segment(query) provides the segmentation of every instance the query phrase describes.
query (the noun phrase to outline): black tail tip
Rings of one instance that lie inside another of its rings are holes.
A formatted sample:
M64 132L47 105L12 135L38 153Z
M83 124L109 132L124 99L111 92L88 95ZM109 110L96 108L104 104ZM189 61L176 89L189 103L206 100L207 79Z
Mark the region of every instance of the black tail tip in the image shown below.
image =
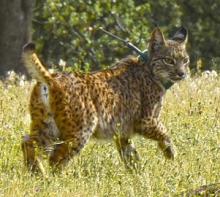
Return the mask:
M35 51L35 44L31 42L28 43L23 46L23 52L34 51Z

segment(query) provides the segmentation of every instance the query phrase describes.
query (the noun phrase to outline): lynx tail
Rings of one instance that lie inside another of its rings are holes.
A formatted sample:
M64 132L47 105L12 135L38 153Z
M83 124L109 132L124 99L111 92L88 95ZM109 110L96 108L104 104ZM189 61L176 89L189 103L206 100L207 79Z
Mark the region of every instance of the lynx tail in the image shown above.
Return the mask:
M36 79L37 81L45 83L49 85L53 80L53 79L50 73L49 72L43 65L39 59L35 52L35 44L33 43L27 43L23 48L23 59L25 66L27 69L32 78Z

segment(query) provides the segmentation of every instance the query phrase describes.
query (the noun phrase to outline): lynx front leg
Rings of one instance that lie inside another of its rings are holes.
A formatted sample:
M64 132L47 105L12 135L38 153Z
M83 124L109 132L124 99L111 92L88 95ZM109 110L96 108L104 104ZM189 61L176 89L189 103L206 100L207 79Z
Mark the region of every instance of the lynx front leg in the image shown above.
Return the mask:
M142 120L141 125L141 133L144 137L158 141L158 145L161 150L162 150L166 158L170 159L174 159L175 155L175 153L173 145L170 138L166 133L166 129L162 123L157 119L151 118L153 119L148 118L150 119L146 119Z
M119 153L121 159L124 163L127 168L130 169L137 169L138 167L138 162L140 161L140 157L136 149L135 148L134 144L132 143L131 139L125 138L121 136L116 135L115 137L115 141L117 149Z

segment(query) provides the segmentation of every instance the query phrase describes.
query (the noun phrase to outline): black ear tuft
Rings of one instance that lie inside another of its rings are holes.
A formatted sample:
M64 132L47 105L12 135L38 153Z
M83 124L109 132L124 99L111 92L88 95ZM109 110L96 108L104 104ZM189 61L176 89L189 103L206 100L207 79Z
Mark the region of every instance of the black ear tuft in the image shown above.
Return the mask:
M174 40L180 43L188 41L187 40L188 36L188 32L186 28L182 27L180 27L177 31L172 38L172 40Z
M31 42L28 43L23 46L23 52L30 52L28 51L32 52L30 51L35 51L35 44Z

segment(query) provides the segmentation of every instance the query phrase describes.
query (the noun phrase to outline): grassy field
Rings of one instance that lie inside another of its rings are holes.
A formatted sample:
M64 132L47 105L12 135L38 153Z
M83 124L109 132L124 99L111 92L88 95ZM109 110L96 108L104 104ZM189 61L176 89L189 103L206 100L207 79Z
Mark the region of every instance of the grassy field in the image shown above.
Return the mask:
M73 159L62 173L54 175L48 171L47 176L31 176L24 167L20 145L22 135L28 132L29 124L30 120L27 107L32 84L23 81L19 79L16 86L12 79L0 83L0 196L8 197L15 196L77 196L85 197L89 196L106 197L114 196L135 197L144 196L142 197L174 196L188 190L197 188L201 186L220 182L220 77L207 73L184 81L174 86L166 94L162 118L169 131L175 144L178 153L176 159L173 161L166 160L158 149L155 142L137 136L133 139L142 158L140 168L137 173L132 173L126 170L120 160L114 144L110 141L104 143L91 140L81 154Z

